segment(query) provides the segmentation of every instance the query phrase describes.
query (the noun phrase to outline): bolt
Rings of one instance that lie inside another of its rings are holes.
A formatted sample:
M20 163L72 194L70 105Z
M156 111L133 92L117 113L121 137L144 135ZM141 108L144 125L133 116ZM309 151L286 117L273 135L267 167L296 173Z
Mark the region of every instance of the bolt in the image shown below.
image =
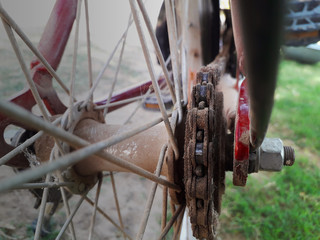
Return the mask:
M196 176L201 177L205 176L204 175L203 169L203 165L198 165L195 170L195 172Z
M203 200L204 199L197 199L197 200L196 204L198 209L204 208L203 207L204 203Z
M293 148L289 146L284 146L284 165L287 166L292 166L294 164L295 160L295 153Z

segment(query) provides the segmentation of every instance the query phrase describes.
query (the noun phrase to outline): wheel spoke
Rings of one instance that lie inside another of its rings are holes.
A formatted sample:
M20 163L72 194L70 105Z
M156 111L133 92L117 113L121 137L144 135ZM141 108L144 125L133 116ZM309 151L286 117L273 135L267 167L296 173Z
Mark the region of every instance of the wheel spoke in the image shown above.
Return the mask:
M7 23L2 19L3 24L15 53L18 60L21 68L25 76L30 89L35 100L38 105L41 112L44 118L48 121L49 119L44 103L43 103L39 93L35 84L28 70L17 42L13 32L9 24Z
M173 216L176 212L176 206L173 202L173 201L170 200L170 205L171 213ZM175 224L174 222L174 226L175 228Z
M40 209L38 215L37 223L36 228L34 239L35 240L39 240L41 235L42 228L44 215L45 213L45 209L46 207L49 190L49 188L45 188L42 195ZM49 172L46 176L45 181L45 183L47 183L51 182L51 175ZM56 148L53 148L50 154L50 160L48 161L52 162L55 149Z
M95 109L103 109L116 106L125 104L134 102L139 100L143 100L142 101L147 98L147 97L151 95L147 93L149 91L149 93L151 93L150 92L149 89L146 94L144 94L144 95L131 98L115 102L106 104L104 105L96 106Z
M86 192L77 203L74 209L65 222L60 231L58 235L55 240L57 240L61 239L62 236L71 222L73 218L77 212L85 198L86 198L87 192Z
M156 51L157 58L158 58L164 74L167 85L169 88L173 103L175 104L176 100L176 96L175 96L174 92L170 79L169 73L167 68L167 64L166 64L162 54L161 51L159 44L155 35L154 30L149 17L147 13L147 11L143 2L141 1L143 0L137 0L144 19L150 36L153 43L154 47Z
M93 235L94 228L96 216L97 208L100 195L102 183L102 176L99 176L99 179L96 192L95 200L93 208L93 212L90 225L90 228L88 240L91 240Z
M123 57L123 54L125 49L127 37L127 33L129 32L125 32L125 35L123 39L122 45L118 62L115 75L114 78L109 94L106 104L106 106L104 110L104 115L105 117L108 112L108 104L110 103L114 89L118 79L118 76L120 69ZM132 18L130 14L128 22L128 26L130 25L131 19Z
M29 48L36 56L39 60L45 67L51 75L58 83L69 96L69 91L67 87L65 85L62 80L57 74L56 72L47 61L39 51L32 43L30 40L24 33L21 29L15 22L8 14L5 10L0 3L0 17L6 21L15 31L25 43Z
M180 205L179 207L170 220L162 232L159 238L158 239L158 240L162 240L168 233L170 229L176 221L180 214L183 214L185 207L185 205Z
M153 87L154 88L158 103L161 113L163 117L166 128L170 141L171 144L174 150L175 156L177 159L179 156L179 151L173 133L164 104L160 91L159 85L155 78L154 68L152 63L150 54L148 50L146 41L142 28L138 14L138 12L135 0L130 0L130 5L134 20L140 40L145 58L147 64Z
M125 125L130 122L130 121L134 115L135 115L138 110L142 105L147 98L148 97L149 97L151 93L151 90L150 87L144 96L141 100L137 105L135 109L134 109L130 115L124 123L123 125ZM170 56L169 56L165 63L166 68L167 67L171 59ZM158 74L159 77L158 76L158 80L160 76L161 74L162 73Z
M142 240L148 221L149 216L151 211L151 209L156 191L158 185L157 183L153 183L148 197L144 212L140 225L139 231L136 237L136 240ZM167 144L162 147L159 157L159 159L156 170L155 175L159 177L161 172L165 156L166 151L168 146L167 147Z
M172 63L173 77L175 85L175 90L177 101L177 105L179 112L179 122L181 122L183 116L182 112L181 97L181 91L180 76L179 78L180 73L178 69L179 64L178 61L178 53L177 34L173 8L171 5L170 0L165 0L165 4L166 14L168 29L168 33L170 49L171 61Z
M69 203L68 205L68 200L66 195L65 190L62 186L60 189L66 213L66 216L69 217L71 213L70 210ZM72 221L71 220L70 225L69 224L72 240L76 240L76 236L74 226ZM61 173L62 172L58 171L57 170L59 178L62 179Z
M119 204L117 192L115 182L114 176L113 172L110 172L110 174L112 185L113 192L116 206L118 216L121 228L124 229L123 220L122 222L122 217L120 209L120 205ZM125 234L124 237L125 239Z
M162 212L161 229L163 231L166 225L167 215L167 207L168 193L168 189L167 187L163 187L163 193Z
M179 216L176 223L176 226L173 237L173 240L179 240L179 237L181 233L181 228L184 215L184 210Z
M132 240L132 238L117 224L116 224L114 220L109 216L99 207L97 207L97 211L112 224L125 235L128 239ZM92 207L94 204L94 202L87 197L85 197L85 199Z
M78 50L79 34L80 15L81 11L81 5L82 1L80 0L78 0L77 3L76 23L75 36L74 41L73 58L71 75L70 86L70 90L69 107L70 111L69 112L69 122L72 122L73 115L71 109L73 109L74 97L74 89L76 73L77 55Z
M86 31L87 45L88 63L89 82L89 89L91 89L93 84L92 66L91 48L90 32L89 17L89 11L88 0L84 0L85 4L85 8L86 24ZM93 96L91 96L91 101L93 101Z
M81 107L85 107L86 105L92 97L95 90L99 83L102 78L103 75L109 66L121 42L124 41L124 40L127 35L129 29L133 22L133 20L131 20L128 24L126 29L117 43L109 57L107 61L100 72L95 80L93 85L89 92L87 97L83 104L82 103Z
M46 182L44 183L26 183L21 185L17 187L12 188L15 189L34 189L51 188L70 187L73 187L71 186L75 184L71 182L56 183L58 182Z
M128 124L133 117L136 113L138 110L142 105L147 98L148 97L151 95L151 89L149 88L145 95L141 96L142 97L137 105L130 115L124 123L123 125L124 125Z
M2 21L13 48L19 61L21 67L24 73L30 89L35 100L45 120L49 122L49 116L46 110L46 108L41 98L37 88L34 82L31 77L30 73L27 68L26 64L23 58L22 54L15 38L12 30L10 26L3 20ZM63 152L60 143L59 143L55 140L56 143L61 153Z

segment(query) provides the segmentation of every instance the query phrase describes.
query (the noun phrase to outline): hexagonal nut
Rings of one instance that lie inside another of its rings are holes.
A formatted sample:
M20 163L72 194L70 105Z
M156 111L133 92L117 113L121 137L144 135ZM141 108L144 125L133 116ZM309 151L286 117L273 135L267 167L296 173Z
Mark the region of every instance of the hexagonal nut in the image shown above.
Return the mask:
M278 138L266 138L263 142L260 148L260 164L259 169L263 171L281 171L283 166L284 160L284 153L283 142Z

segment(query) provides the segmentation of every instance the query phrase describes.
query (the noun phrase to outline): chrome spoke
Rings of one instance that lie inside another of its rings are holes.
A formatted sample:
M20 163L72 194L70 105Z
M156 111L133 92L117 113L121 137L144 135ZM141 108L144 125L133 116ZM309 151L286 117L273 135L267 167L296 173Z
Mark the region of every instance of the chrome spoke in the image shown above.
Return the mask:
M60 183L56 182L46 182L44 183L26 183L16 187L11 188L14 189L35 189L48 188L52 188L69 187L73 187L71 186L75 184L71 182L64 182Z
M185 207L185 205L180 205L179 207L170 220L167 224L163 231L162 232L159 238L158 239L158 240L162 240L168 233L171 228L176 221L180 214L183 214Z
M132 240L132 238L117 224L116 224L114 220L109 216L99 207L97 207L98 212L112 224L125 235L128 239ZM85 197L85 199L92 207L94 204L94 202L87 197Z
M170 200L170 207L172 215L174 215L176 211L176 206L173 202L173 201ZM175 224L174 222L174 226L175 228Z
M99 73L93 84L92 88L90 90L86 99L82 105L80 106L84 108L89 101L91 97L92 99L93 94L99 83L102 78L103 75L109 66L121 42L124 41L129 29L133 22L133 20L131 20L128 24L126 29L122 35L114 48L107 61L100 72Z
M71 74L70 87L69 110L70 108L69 115L69 122L72 122L73 115L71 109L73 109L74 97L74 89L76 73L77 57L78 48L79 38L79 27L80 21L81 5L82 1L80 0L78 0L77 3L76 21L76 25L74 41L73 57Z
M151 89L149 88L145 95L141 96L142 97L135 108L124 123L123 125L124 125L128 124L133 117L143 104L147 98L147 97L151 96Z
M134 102L139 100L143 100L147 98L147 97L151 95L149 94L148 93L148 92L145 94L144 95L131 98L115 102L106 104L104 105L96 106L95 109L100 110L98 109L103 109L112 107L125 104Z
M171 5L172 1L170 3L170 0L165 0L165 6L166 14L168 29L168 33L170 49L171 60L173 73L173 77L175 85L175 92L177 100L177 104L179 112L179 122L181 122L183 116L182 112L181 97L181 92L180 75L178 57L178 47L176 26L175 22L173 6Z
M62 186L60 189L66 213L66 216L69 217L71 213L70 210L69 203L68 205L68 200L66 195L65 190ZM70 225L69 224L72 240L76 240L76 236L74 226L72 221L71 220ZM59 178L62 179L61 173L62 172L58 171Z
M180 235L181 233L181 229L182 223L184 216L184 210L179 216L176 223L176 226L173 237L173 240L179 240Z
M115 182L114 176L113 172L110 172L111 181L112 185L113 193L115 201L117 212L121 228L124 229L123 220L122 222L122 217L120 209L120 205L119 204L117 192ZM125 234L124 237L125 239Z
M168 200L167 202L168 198L168 189L167 187L163 187L163 192L162 209L162 215L161 226L161 230L165 230L164 229L166 225L167 217L167 208Z
M135 0L130 0L130 4L132 13L139 37L145 58L147 64L153 87L154 88L158 103L161 113L163 117L166 128L170 141L171 144L174 150L175 156L177 159L179 156L179 152L176 141L174 137L173 133L164 104L161 94L160 89L158 82L155 78L155 74L149 51L147 45L145 37L142 28L138 14L138 12Z
M175 104L176 100L176 97L171 83L169 74L166 63L161 52L161 50L158 42L152 25L146 9L144 3L143 4L142 0L137 0L144 19L150 36L153 43L154 47L156 51L156 54L158 58L164 74L167 85L169 88L173 103Z
M151 95L151 89L148 89L148 90L141 101L137 104L136 108L135 108L127 119L124 123L123 125L124 125L128 124L133 117L136 113L138 110L143 104L147 98L147 97ZM166 68L171 60L171 57L169 56L165 63ZM159 79L161 75L161 73L157 75L159 76L158 79Z
M87 193L85 193L77 203L74 209L65 222L60 231L58 235L55 240L57 240L61 239L61 238L69 225L71 222L73 218L77 212L85 198L86 198Z
M123 40L122 45L118 62L117 66L116 71L112 85L110 90L106 104L106 106L104 110L104 115L105 117L108 112L108 104L110 103L112 95L114 91L114 89L118 79L118 76L120 69L122 61L125 48L126 44L127 36L128 31L127 33L126 31ZM130 26L131 18L131 14L128 21L128 26Z
M87 47L88 61L88 65L89 83L89 89L91 89L93 84L92 67L91 47L90 33L89 16L89 11L88 0L84 0L85 4L85 8L86 24L86 29ZM91 101L93 100L93 96L91 96Z
M21 68L25 76L30 89L35 100L38 105L41 112L44 118L48 121L49 119L44 103L43 103L34 81L33 81L30 73L24 60L21 52L12 30L9 24L7 23L2 19L3 24L15 53L18 60Z
M99 179L96 192L95 200L93 208L93 211L91 220L88 240L90 240L92 239L95 223L97 208L100 195L102 183L102 176L99 176Z
M35 240L39 240L40 238L43 224L43 220L45 212L49 190L49 188L45 188L42 195L40 209L38 215L37 223L36 228L34 239ZM51 182L51 175L49 172L46 176L45 181L45 183L47 183ZM48 161L52 162L53 160L55 148L53 148L50 154L50 160Z
M154 198L158 184L157 183L153 183L148 197L144 212L140 225L139 231L136 237L136 240L142 240L148 221L151 210L151 206L152 208ZM162 147L159 157L159 160L157 166L155 174L156 176L160 176L165 156L166 151L168 146L167 147L167 144Z

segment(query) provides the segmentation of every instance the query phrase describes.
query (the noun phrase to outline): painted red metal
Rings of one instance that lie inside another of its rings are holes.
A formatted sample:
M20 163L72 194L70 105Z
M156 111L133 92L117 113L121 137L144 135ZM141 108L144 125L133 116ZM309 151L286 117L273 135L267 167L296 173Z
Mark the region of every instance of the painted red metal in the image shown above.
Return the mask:
M57 0L55 5L52 11L41 38L38 47L39 50L46 59L49 62L53 69L57 69L60 62L70 34L76 15L77 4L77 0ZM39 60L34 60L31 64L31 68L32 68L39 64Z
M250 141L249 134L249 127L250 123L249 116L249 106L247 88L247 80L244 80L241 85L240 88L238 104L237 115L237 119L235 131L235 142L236 140L235 149L235 155L234 155L236 160L241 161L245 160L249 158L249 139Z
M111 103L132 98L135 97L140 96L146 93L151 86L152 88L152 81L148 81L140 85L131 88L121 92L117 94L112 96L110 103ZM130 102L128 103L126 103L119 105L111 107L110 107L108 111L110 112L120 108L128 104L130 104ZM160 78L157 83L161 86L160 87L165 85L165 80L164 78ZM106 104L107 100L107 99L95 103L98 105L102 105ZM133 99L132 103L134 101Z
M56 70L60 62L66 46L76 16L77 0L57 0L38 45L38 49L54 70ZM45 67L40 63L38 59L34 59L30 64L33 74L33 79L37 85L40 94L48 110L52 114L61 114L67 109L60 100L52 86L52 77Z
M76 0L57 0L46 26L39 43L38 48L41 53L46 59L52 67L52 68L56 70L59 64L69 37L76 14L77 2ZM40 95L49 111L52 114L60 114L64 112L66 108L58 97L52 85L52 77L43 65L39 61L37 58L30 63L32 78L35 83ZM0 158L13 149L13 148L5 142L4 136L4 132L7 126L11 124L17 125L23 127L21 124L16 123L7 117L0 114ZM30 90L28 89L19 93L14 97L8 100L30 111L36 103ZM28 161L24 158L23 154L19 154L7 163L7 165L18 167L28 167L29 165Z
M249 104L247 88L247 80L245 79L240 86L237 113L235 127L234 155L233 176L233 181L234 185L241 186L245 186L248 172L249 159L250 139L250 131L249 108Z

